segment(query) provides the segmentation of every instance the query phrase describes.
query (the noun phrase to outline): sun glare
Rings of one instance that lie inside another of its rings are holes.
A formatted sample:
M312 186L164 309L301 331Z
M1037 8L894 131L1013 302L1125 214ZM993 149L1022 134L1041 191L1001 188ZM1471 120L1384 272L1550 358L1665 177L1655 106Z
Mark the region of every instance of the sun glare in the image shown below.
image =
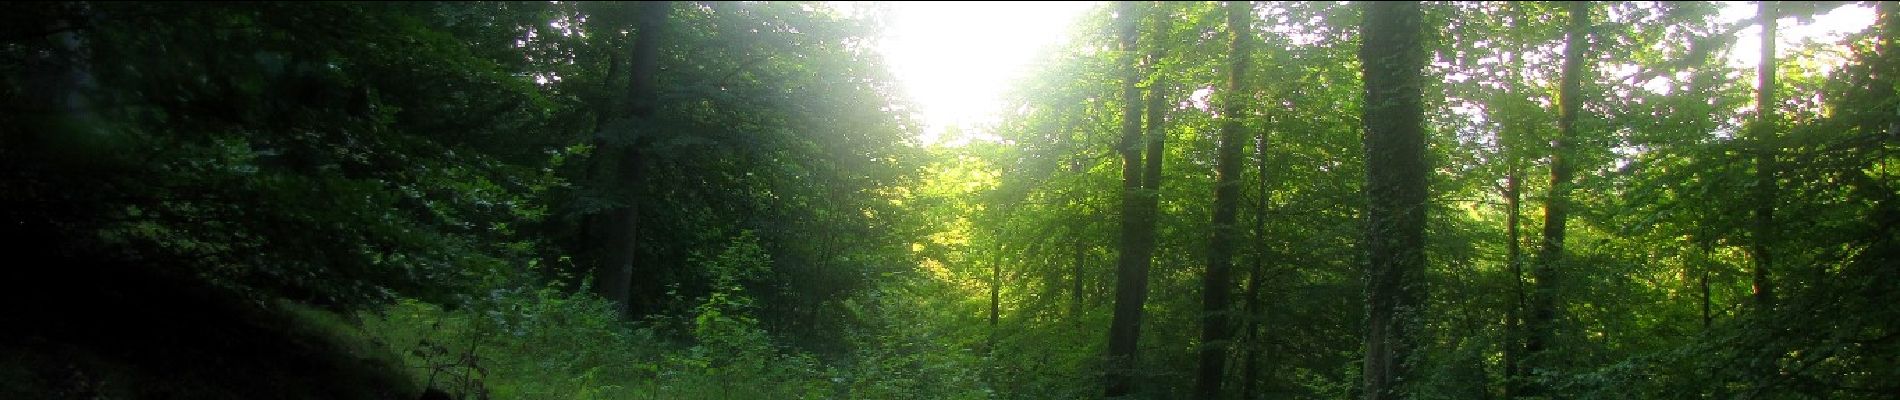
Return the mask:
M885 35L878 46L895 76L920 109L927 126L919 141L926 144L954 144L969 140L969 136L983 136L982 129L999 115L1001 99L1012 80L1028 71L1035 56L1045 47L1066 41L1076 18L1096 4L1092 2L897 2L889 4ZM952 127L957 128L965 137L941 137Z
M1813 21L1798 22L1792 17L1781 18L1777 23L1777 54L1785 58L1789 51L1808 41L1820 43L1838 43L1848 35L1862 31L1873 24L1875 13L1873 9L1859 4L1848 4L1815 17ZM1748 68L1753 68L1759 64L1761 27L1753 26L1737 32L1737 39L1728 55L1728 63L1733 66ZM1717 17L1719 21L1730 22L1756 18L1757 8L1754 2L1728 2ZM1846 60L1837 57L1826 60L1816 60L1828 66L1821 71L1830 71Z
M877 49L914 103L926 127L919 137L919 143L955 146L975 138L993 137L984 130L1001 115L1001 98L1013 81L1034 67L1031 63L1042 50L1068 41L1076 19L1098 2L895 2L879 4L885 19L883 36L877 40ZM1803 24L1785 18L1778 36L1783 52L1807 41L1833 43L1872 24L1873 10L1861 5L1846 5ZM1738 33L1737 41L1728 55L1731 66L1751 68L1758 62L1759 27L1750 27ZM1725 7L1718 18L1726 22L1753 18L1755 9L1752 2L1732 2ZM852 14L864 9L863 3L833 2L833 6ZM954 128L957 137L944 136Z

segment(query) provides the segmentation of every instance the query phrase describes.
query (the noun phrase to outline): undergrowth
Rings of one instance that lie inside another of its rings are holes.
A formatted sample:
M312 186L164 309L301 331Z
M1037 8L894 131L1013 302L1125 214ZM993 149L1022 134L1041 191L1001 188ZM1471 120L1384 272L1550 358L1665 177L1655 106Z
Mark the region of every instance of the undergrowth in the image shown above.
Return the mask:
M719 254L695 257L696 267L714 276L715 290L699 299L689 318L655 318L631 323L617 317L608 303L584 290L578 292L552 284L498 288L452 309L416 300L402 300L377 312L358 313L353 334L398 353L417 386L435 388L460 399L674 399L988 398L974 377L954 371L974 371L977 359L955 348L914 340L888 345L889 335L866 333L852 338L859 350L847 361L825 363L812 355L776 344L753 315L755 305L741 283L771 262L751 235L741 235ZM870 315L894 305L868 301L858 309ZM662 332L685 333L685 341ZM919 354L919 346L933 346Z

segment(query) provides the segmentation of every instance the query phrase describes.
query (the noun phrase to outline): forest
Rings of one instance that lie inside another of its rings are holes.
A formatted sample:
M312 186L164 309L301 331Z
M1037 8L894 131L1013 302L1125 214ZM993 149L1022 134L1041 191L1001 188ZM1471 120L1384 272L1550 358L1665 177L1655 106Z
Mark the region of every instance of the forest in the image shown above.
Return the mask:
M888 4L855 2L61 2L0 4L0 240L10 252L0 297L0 399L1900 399L1900 2L1248 2L1100 2L1073 20L1067 39L1040 52L982 126L934 127L877 50ZM1784 40L1795 30L1850 13L1872 22L1835 40Z

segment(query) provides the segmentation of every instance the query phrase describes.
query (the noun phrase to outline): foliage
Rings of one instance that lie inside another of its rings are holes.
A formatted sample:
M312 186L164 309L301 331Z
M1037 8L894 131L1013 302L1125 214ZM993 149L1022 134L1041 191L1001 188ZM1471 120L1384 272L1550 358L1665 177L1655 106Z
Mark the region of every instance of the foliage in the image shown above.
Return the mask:
M640 32L629 4L580 2L206 3L55 2L10 4L0 18L0 233L21 260L0 311L21 325L0 346L21 357L0 365L0 396L240 397L264 388L324 388L318 381L383 382L395 358L414 383L466 398L1097 398L1101 390L1120 210L1121 51L1116 46L1114 7L1095 7L1016 84L995 123L941 133L972 138L959 145L918 144L919 122L874 49L883 19L801 2L679 2L659 32ZM1416 398L1497 398L1527 387L1558 398L1885 398L1899 390L1900 178L1895 150L1900 124L1900 7L1890 2L1773 2L1797 25L1837 9L1878 14L1876 25L1839 43L1801 43L1779 53L1775 140L1755 141L1753 71L1728 62L1751 19L1727 20L1721 2L1595 2L1577 132L1565 154L1575 169L1565 253L1558 264L1552 341L1542 355L1522 354L1524 291L1538 282L1511 264L1510 254L1535 254L1549 191L1566 5L1530 2L1427 2L1424 86L1430 164L1425 310L1409 394ZM1249 88L1225 94L1228 25L1217 3L1170 3L1140 22L1141 88L1167 93L1158 134L1167 142L1139 370L1140 398L1184 398L1193 382L1220 122L1237 119L1246 134L1241 178L1228 393L1231 398L1348 398L1362 395L1366 207L1359 7L1341 2L1256 3ZM631 319L587 291L602 228L585 222L602 211L639 205ZM1751 304L1752 211L1765 204L1777 213L1773 307ZM659 44L651 118L625 118L632 42L650 33ZM355 384L297 394L318 397L409 395L404 384ZM272 349L227 365L179 367L243 348ZM205 384L234 371L279 364L256 382ZM638 165L618 165L603 153L617 145L639 148ZM636 181L606 181L602 168L642 170ZM1763 171L1781 188L1774 198L1753 195ZM1229 98L1246 103L1242 115L1224 115Z

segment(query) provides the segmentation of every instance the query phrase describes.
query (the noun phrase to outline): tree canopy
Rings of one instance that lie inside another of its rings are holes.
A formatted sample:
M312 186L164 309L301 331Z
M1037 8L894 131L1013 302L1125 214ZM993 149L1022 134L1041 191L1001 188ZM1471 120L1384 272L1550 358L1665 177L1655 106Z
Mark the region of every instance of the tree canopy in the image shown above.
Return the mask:
M778 398L1053 399L1889 398L1900 391L1900 21L1896 2L1183 2L1098 3L1071 26L1070 40L1041 52L986 124L929 129L879 51L886 5L772 2L36 2L0 8L0 241L15 250L4 301L0 398ZM1834 41L1783 41L1791 31L1841 12L1873 13L1873 25ZM925 144L924 134L969 140Z

